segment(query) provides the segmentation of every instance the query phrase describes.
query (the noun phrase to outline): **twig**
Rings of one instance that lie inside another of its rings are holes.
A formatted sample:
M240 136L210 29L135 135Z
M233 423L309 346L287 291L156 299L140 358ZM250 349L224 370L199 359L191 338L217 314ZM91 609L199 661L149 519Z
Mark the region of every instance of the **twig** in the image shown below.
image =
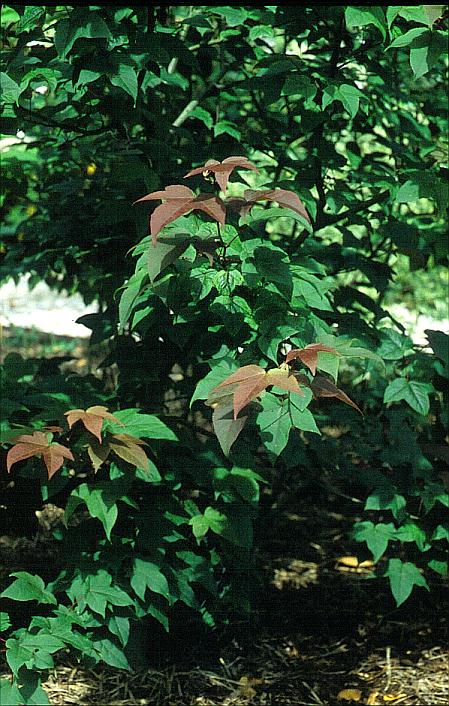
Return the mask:
M206 91L197 99L191 100L174 121L173 120L172 127L180 127L194 110L198 105L200 100L206 92Z
M303 686L310 692L315 699L315 703L317 703L321 705L323 705L324 702L322 701L316 693L306 682L302 681Z
M387 680L386 684L384 688L384 692L387 692L389 690L391 683L392 674L391 665L391 647L387 645L386 650L386 668Z

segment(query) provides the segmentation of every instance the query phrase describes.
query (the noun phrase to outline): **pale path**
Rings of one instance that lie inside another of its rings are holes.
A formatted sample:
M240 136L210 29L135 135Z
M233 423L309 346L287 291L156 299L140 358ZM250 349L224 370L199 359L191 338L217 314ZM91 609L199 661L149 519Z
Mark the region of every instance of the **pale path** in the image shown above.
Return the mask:
M75 324L76 319L85 314L98 312L98 307L94 302L87 307L79 294L69 296L51 291L45 282L39 282L37 286L31 290L27 286L28 276L23 276L17 286L12 279L0 287L0 324L4 326L13 326L76 338L88 338L91 334L91 330L81 324Z
M27 283L29 275L24 275L16 287L12 279L0 287L0 324L4 326L13 326L76 338L89 338L91 331L81 324L75 324L76 319L84 314L97 312L98 308L94 302L87 307L79 294L68 296L61 293L52 292L44 282L40 282L33 290L29 290ZM449 319L435 320L429 317L412 311L400 304L395 304L387 308L391 314L401 323L405 326L407 332L416 344L428 344L424 331L428 329L439 330L449 334Z

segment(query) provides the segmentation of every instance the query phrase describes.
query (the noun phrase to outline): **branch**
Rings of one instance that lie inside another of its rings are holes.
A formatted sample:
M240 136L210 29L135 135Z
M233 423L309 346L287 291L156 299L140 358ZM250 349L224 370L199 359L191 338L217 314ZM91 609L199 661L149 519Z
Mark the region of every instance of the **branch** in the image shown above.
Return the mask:
M369 201L360 201L354 206L339 214L332 214L328 215L324 214L320 220L317 219L314 225L317 231L327 226L332 225L356 214L361 210L369 208L370 206L382 203L387 200L390 195L390 191L384 191L368 200Z
M44 117L35 111L27 110L19 106L18 116L29 122L46 127L50 127L59 129L63 131L76 132L83 136L88 136L100 134L111 129L103 125L101 127L90 130L82 128L69 122L63 123L53 120L52 118Z

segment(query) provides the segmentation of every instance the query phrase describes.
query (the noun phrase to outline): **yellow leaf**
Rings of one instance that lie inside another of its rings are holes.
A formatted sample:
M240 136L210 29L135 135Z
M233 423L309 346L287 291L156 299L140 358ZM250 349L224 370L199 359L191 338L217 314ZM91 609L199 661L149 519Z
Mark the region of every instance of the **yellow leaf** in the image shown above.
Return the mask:
M337 696L338 700L352 701L356 702L361 700L362 693L359 689L351 688L348 689L344 689L339 692Z
M372 691L369 695L366 702L367 706L377 706L381 703L378 700L379 693L381 692L377 691Z

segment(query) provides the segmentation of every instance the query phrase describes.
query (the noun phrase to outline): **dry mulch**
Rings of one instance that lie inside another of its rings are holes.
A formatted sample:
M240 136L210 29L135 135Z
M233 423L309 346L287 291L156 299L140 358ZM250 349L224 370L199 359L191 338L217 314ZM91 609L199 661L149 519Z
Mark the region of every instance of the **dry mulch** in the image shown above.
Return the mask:
M431 594L419 589L403 607L396 608L386 585L369 580L372 564L363 561L360 546L347 541L346 532L352 520L349 514L331 512L324 504L311 503L304 499L295 503L295 513L283 510L268 535L258 537L257 561L265 577L265 586L250 622L237 622L226 629L225 634L205 639L205 633L188 626L165 641L158 632L151 636L154 642L147 668L128 673L104 666L88 670L67 662L59 662L44 685L54 706L303 706L357 703L364 704L445 705L449 703L449 650L448 643L449 593L443 581L437 581ZM47 537L56 511L51 507L39 518L41 529L35 540L0 538L0 561L2 573L24 567L40 554L48 561L51 552Z

